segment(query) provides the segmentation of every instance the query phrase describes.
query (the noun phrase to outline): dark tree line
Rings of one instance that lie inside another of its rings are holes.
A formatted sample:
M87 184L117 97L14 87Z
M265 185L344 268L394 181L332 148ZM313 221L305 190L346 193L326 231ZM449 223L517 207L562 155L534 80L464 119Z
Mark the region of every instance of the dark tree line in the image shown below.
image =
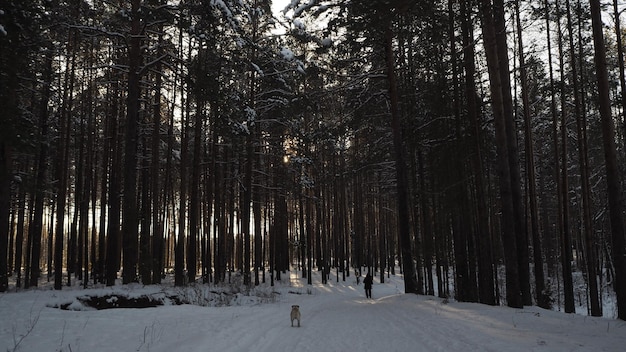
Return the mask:
M626 146L623 39L618 2L570 0L383 1L305 1L289 4L285 17L275 18L268 0L135 0L128 2L0 0L0 224L0 291L39 285L42 280L53 281L56 290L79 281L82 286L138 282L157 285L172 272L175 284L230 282L238 274L246 286L282 279L287 270L296 269L312 283L312 270L320 270L323 283L334 277L344 280L366 267L376 270L382 282L398 268L405 277L405 292L454 297L460 301L565 309L569 314L584 303L590 315L601 316L606 295L617 294L617 317L626 316L622 173Z

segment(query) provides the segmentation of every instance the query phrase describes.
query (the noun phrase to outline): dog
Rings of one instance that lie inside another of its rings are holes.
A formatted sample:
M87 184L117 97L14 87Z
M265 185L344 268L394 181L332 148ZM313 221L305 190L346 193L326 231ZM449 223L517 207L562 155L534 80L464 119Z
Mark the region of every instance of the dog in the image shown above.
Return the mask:
M297 320L297 326L300 327L301 314L299 309L299 305L292 305L291 314L290 313L291 323L292 328L295 320Z

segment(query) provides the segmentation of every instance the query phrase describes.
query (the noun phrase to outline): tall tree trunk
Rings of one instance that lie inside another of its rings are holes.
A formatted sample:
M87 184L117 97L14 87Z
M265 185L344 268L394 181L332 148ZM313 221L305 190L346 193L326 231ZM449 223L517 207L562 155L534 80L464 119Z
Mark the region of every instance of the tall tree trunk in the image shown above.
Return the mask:
M22 288L22 268L23 252L24 232L26 217L25 211L26 207L26 191L24 185L20 184L17 202L17 206L18 212L17 217L18 221L16 229L17 232L15 242L15 260L16 282L16 288ZM7 198L1 198L10 200L10 193L7 193ZM28 167L29 163L27 160L26 167ZM10 187L10 179L7 181ZM49 254L53 253L51 250ZM1 168L4 165L0 165Z
M153 218L151 214L158 213L158 210L152 208L151 196L158 197L157 194L151 195L150 159L148 157L148 137L146 133L142 133L141 138L142 153L141 162L140 190L141 194L140 209L141 213L138 255L138 270L140 279L142 284L147 285L152 284L152 270L153 254L151 248L152 241L151 236L151 228L157 224L151 224ZM149 124L147 113L144 123L147 125ZM157 177L158 173L153 176Z
M261 222L262 218L261 199L261 176L257 176L253 175L252 190L252 203L254 218L254 259L255 285L259 285L259 270L262 270L262 264L263 242ZM259 168L261 165L260 158L261 150L259 141L258 140L254 148L255 150L254 155L255 163ZM312 276L308 275L308 280L310 280ZM257 137L261 134L257 132ZM257 124L257 129L259 128Z
M97 280L100 283L105 283L105 272L107 223L108 205L108 192L109 182L111 181L110 172L112 172L110 167L111 157L111 151L112 147L110 135L111 128L111 119L109 118L103 120L103 133L104 139L102 143L103 153L101 164L100 197L100 211L97 252L98 252L96 264L94 269ZM110 92L108 90L105 96L109 96Z
M205 111L203 103L198 102L199 107L196 112L194 122L193 160L190 196L189 225L189 233L187 253L187 263L188 281L191 283L195 282L197 271L197 241L199 233L198 228L200 221L199 210L200 212L200 172L202 169L202 150L201 146L202 136L202 124Z
M185 84L181 82L181 97L183 109L181 119L181 139L180 162L180 177L179 212L178 233L175 242L175 286L183 286L185 283L185 254L186 238L185 234L187 217L186 213L187 207L188 185L188 158L190 106L190 98L186 92ZM179 43L181 47L179 55L183 56L183 35L181 30L179 37ZM191 51L191 45L189 45L188 51Z
M93 110L93 90L90 86L87 90L87 97L83 101L85 105L84 111L87 121L85 127L86 131L84 167L83 174L84 179L83 188L83 194L80 203L80 209L79 236L82 250L79 257L80 261L78 266L82 269L80 275L82 282L83 288L87 288L89 281L89 229L90 225L89 220L89 204L93 190L93 172L94 168L93 137L95 133ZM88 59L92 63L92 51L89 49ZM88 76L89 81L93 81L90 73Z
M93 89L89 88L87 94L89 98L86 100L87 132L85 157L84 164L84 193L81 202L81 215L79 227L82 240L82 253L81 257L82 261L79 265L83 267L82 276L82 280L83 288L87 288L89 277L89 228L89 207L93 190L93 172L94 168L93 137L95 133L93 110ZM91 50L90 52L90 62L91 60ZM94 242L91 246L95 246Z
M176 107L176 93L178 89L177 85L178 79L174 79L172 87L172 103L168 113L167 147L166 152L167 153L165 165L165 171L163 199L164 208L163 229L163 233L164 237L161 243L161 250L160 257L163 261L162 270L166 267L171 267L171 259L172 239L174 231L176 214L175 205L175 199L174 195L175 189L173 179L174 144L175 140L174 133L174 111Z
M8 266L7 259L9 230L10 208L11 190L10 192L11 176L11 152L10 147L6 141L0 141L0 224L2 224L0 227L0 292L6 292L8 289ZM18 266L16 270L21 270Z
M551 20L550 8L548 0L544 0L544 6L546 22L546 36L548 60L548 67L550 86L550 109L552 120L552 141L554 161L554 184L556 185L557 213L555 222L554 220L556 237L559 237L562 229L561 218L562 209L561 204L562 202L560 190L561 186L559 153L558 138L558 120L556 108L556 96L554 77L554 72L552 60L552 45L550 24ZM552 244L558 241L550 241L551 246L550 247L552 250L548 252L555 255L548 255L549 270L554 270L555 264L554 258L556 258L556 252L552 246Z
M223 199L225 194L225 188L223 185L226 177L224 167L215 167L215 173L214 188L215 192L214 203L214 243L214 267L215 275L214 282L216 283L224 281L225 275L225 268L226 264L225 257L225 221L226 223L224 207L225 208ZM215 158L219 161L223 147L219 145L217 136L214 136L214 150Z
M314 256L313 255L313 243L316 237L314 231L314 221L313 214L314 208L312 204L314 198L314 190L310 190L310 196L312 197L306 199L305 206L306 225L307 241L306 245L307 259L307 268L306 266L307 274L307 284L312 286L312 269Z
M120 113L118 106L121 102L119 84L115 83L111 89L112 99L112 109L109 115L109 137L112 156L110 171L108 213L106 247L105 280L107 286L111 286L116 285L117 273L120 268L120 223L121 201L120 197L121 189L122 150L121 143L121 134L119 130Z
M500 67L499 53L493 16L494 12L491 5L491 0L482 0L480 9L482 16L482 23L485 51L489 74L492 105L494 116L497 156L497 170L499 179L500 195L502 207L502 219L501 230L506 270L506 291L507 305L516 308L522 308L524 303L521 292L519 272L516 230L516 215L512 190L511 165L509 158L509 148L505 113L503 99L502 70L508 71L508 66Z
M519 155L517 140L517 128L514 117L510 78L504 0L494 0L494 23L495 29L502 88L503 100L503 106L506 130L506 140L508 151L509 163L511 182L511 190L514 214L515 234L518 261L520 288L524 305L532 305L532 300L530 289L529 263L528 242L521 186L521 177Z
M161 277L163 269L163 223L160 218L161 211L167 208L162 206L165 204L166 196L160 196L164 193L160 188L160 164L161 160L160 145L161 140L160 136L161 126L161 103L162 75L161 73L162 65L159 61L155 67L156 75L154 89L152 136L151 145L151 178L152 210L152 224L153 228L152 237L152 282L156 284L161 283ZM162 56L164 43L163 38L163 26L161 25L159 29L158 48L158 56ZM171 152L168 148L167 153Z
M520 74L525 131L526 167L528 190L528 199L530 220L533 248L536 299L538 306L548 309L550 304L545 292L545 284L541 238L539 227L538 200L537 200L534 147L532 129L527 71L525 60L519 4L519 0L516 0L515 6L516 16L515 15L518 38L518 43Z
M565 92L565 77L562 27L560 22L562 15L560 11L560 5L557 1L557 21L558 37L559 63L561 75L561 123L560 127L561 135L561 190L562 207L561 256L561 261L563 278L564 300L564 309L566 313L575 313L572 271L571 265L572 259L572 255L570 225L570 212L568 168L568 164L567 111L567 98Z
M618 319L626 320L626 260L624 224L622 216L623 204L621 184L615 141L615 134L610 104L607 66L600 4L600 0L590 0L593 32L596 73L598 84L599 104L602 128L603 144L605 159L607 186L611 227L612 251L613 263L615 268L614 287L617 298Z
M613 0L613 14L616 38L616 45L618 57L619 78L620 86L620 100L622 111L622 122L624 131L623 134L624 143L626 146L626 80L624 62L624 52L622 40L622 32L620 16L622 14L619 9L617 0ZM626 148L624 148L625 153L626 152Z
M78 151L74 150L75 154L75 182L74 180L75 189L73 202L74 214L73 220L71 226L71 238L68 247L68 252L72 254L68 260L68 267L74 275L78 280L82 280L82 232L81 224L83 223L82 214L83 207L82 202L84 198L85 188L84 176L85 172L85 114L84 99L80 100L80 120L78 130L74 137L74 142L78 147ZM84 95L84 82L85 78L83 73L81 80L81 95ZM68 287L71 283L68 274Z
M393 34L391 16L389 16L385 28L385 57L389 90L389 96L391 109L392 127L396 172L398 212L398 234L401 245L402 255L402 265L404 273L404 283L405 293L418 293L420 289L417 278L412 252L411 234L409 213L408 186L404 156L404 149L402 131L402 125L400 120L399 103L395 70L395 60L393 46Z
M57 172L57 192L56 196L57 204L57 213L55 230L54 277L54 288L61 291L63 274L63 252L65 233L64 229L68 178L69 145L71 125L70 116L73 105L73 94L75 78L76 42L77 35L74 30L70 30L67 46L67 50L70 55L70 59L67 64L65 75L64 84L63 99L61 108L59 125L58 129L59 133L56 162Z
M452 197L454 222L459 225L454 230L454 248L456 268L457 297L458 301L476 302L478 298L475 275L475 267L472 263L473 255L470 250L471 246L472 230L467 207L468 201L466 192L467 188L466 178L464 174L464 156L461 152L452 158L449 165L453 180ZM449 0L448 5L450 47L453 85L452 89L453 93L453 111L455 126L449 126L454 130L457 143L461 143L460 101L457 56L455 32L456 28L453 1Z
M473 156L471 162L474 175L474 183L478 221L477 226L477 246L478 270L479 302L495 306L495 291L491 248L492 244L487 207L486 203L481 144L482 136L479 118L480 110L478 103L475 81L476 68L474 58L474 44L472 20L472 9L466 1L460 1L462 18L461 25L463 41L465 80L465 96L467 103L467 112L474 134L472 142Z
M182 125L181 135L180 172L180 190L179 211L178 234L175 243L175 286L183 286L185 283L185 275L184 271L185 265L185 246L186 242L185 237L185 232L187 202L187 175L188 169L187 165L188 153L187 151L189 130L188 123L189 118L188 113L184 113Z
M586 250L587 268L589 275L594 275L597 285L602 288L602 275L598 275L598 266L597 241L593 225L593 221L591 211L593 204L591 196L590 173L587 130L586 103L585 84L580 84L580 106L581 114L577 118L581 121L577 121L578 129L579 133L578 137L579 147L579 153L581 157L581 177L583 193L582 195L584 204L583 209L584 212L583 217L585 229L585 248ZM584 43L582 33L584 24L581 0L577 0L578 26L578 64L581 71L579 75L582 80L585 75L586 65L585 67ZM599 314L602 315L602 305L600 304L599 310ZM600 295L600 292L595 293ZM600 282L597 281L599 277Z
M585 254L589 295L592 316L602 316L602 311L599 299L599 294L597 282L597 275L595 265L595 257L593 249L593 234L590 205L589 189L588 160L585 149L586 139L586 135L583 131L586 127L583 121L583 116L581 97L579 90L579 77L573 38L574 34L570 0L566 0L566 11L569 42L569 52L572 75L573 90L579 157L579 162L581 171L582 205L584 231L584 235L587 245L585 248Z
M426 186L426 176L424 168L424 164L421 150L418 150L417 153L419 188L421 204L420 204L422 223L424 262L424 267L426 271L426 285L427 289L425 293L428 295L434 295L434 287L432 271L432 261L434 249L433 241L434 233L432 224L431 207Z
M48 151L48 107L51 94L52 60L52 53L49 47L45 53L45 67L43 79L43 87L42 96L40 104L41 109L39 119L40 137L40 144L35 191L35 197L34 212L29 232L32 237L31 259L30 268L31 266L30 286L38 286L38 281L40 273L41 246L43 227L43 218L45 186L48 160L47 161Z
M138 227L139 217L137 203L137 162L139 113L140 107L140 67L142 59L141 37L142 33L141 8L142 0L132 0L131 7L131 29L129 41L128 56L129 62L127 108L125 143L124 186L122 235L123 247L123 283L126 284L137 281L138 249Z

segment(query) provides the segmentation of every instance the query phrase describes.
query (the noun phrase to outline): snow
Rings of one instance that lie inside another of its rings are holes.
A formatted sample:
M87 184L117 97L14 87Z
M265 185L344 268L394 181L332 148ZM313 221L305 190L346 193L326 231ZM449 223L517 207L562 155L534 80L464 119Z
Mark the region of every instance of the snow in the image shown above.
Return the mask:
M292 9L298 5L300 1L301 0L291 0L289 4L288 5L284 5L290 0L278 0L277 3L280 3L280 7L284 10L281 11L285 14L291 9Z
M304 24L301 20L297 19L294 19L293 22L294 27L300 30L304 31L306 29Z
M375 276L372 299L365 299L362 285L357 285L353 276L337 283L334 271L328 285L320 285L319 274L315 273L311 287L293 271L274 287L264 283L247 296L241 293L232 294L231 304L223 307L206 297L217 290L216 286L199 284L185 290L168 285L158 286L127 285L110 288L82 289L65 288L61 291L45 289L0 294L0 350L9 351L315 351L622 351L626 342L626 321L588 317L545 310L535 307L517 309L451 301L447 303L438 297L404 294L402 276L393 276L381 284ZM196 294L205 305L167 305L141 309L121 308L101 310L83 309L76 298L88 295L124 294L128 296L159 295L178 291L191 295ZM291 304L299 304L302 315L302 328L291 327L289 317ZM68 301L75 310L63 310L53 307Z
M251 63L252 66L257 73L258 74L261 76L264 76L264 72L263 71L259 66L254 63Z
M214 6L215 6L221 10L229 19L233 17L233 15L229 7L225 4L223 0L211 0L211 5Z
M300 74L306 74L305 69L302 63L300 62L298 62L297 68L296 68L298 72L302 73Z
M294 59L295 55L294 54L289 48L283 47L280 51L280 52L284 59L289 61Z

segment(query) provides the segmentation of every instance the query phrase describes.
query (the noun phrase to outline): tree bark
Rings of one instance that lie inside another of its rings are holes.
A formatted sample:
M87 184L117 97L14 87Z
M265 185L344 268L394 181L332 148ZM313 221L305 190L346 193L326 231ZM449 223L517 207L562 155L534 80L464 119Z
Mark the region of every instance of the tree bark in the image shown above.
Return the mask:
M611 111L609 92L608 75L600 4L600 0L590 0L594 46L594 55L599 97L599 106L602 129L603 145L605 160L607 187L611 228L612 250L613 263L615 268L614 287L617 298L618 319L626 320L626 256L624 235L624 225L622 216L623 204L621 184L615 141L615 133Z
M0 224L4 224L0 228L0 292L6 292L8 289L8 267L7 258L9 233L10 203L11 165L11 153L9 145L5 141L1 141L0 144ZM21 270L18 266L17 270Z
M58 132L59 134L56 160L57 174L57 192L56 196L57 206L55 231L54 258L54 288L60 291L62 287L63 271L63 252L65 233L64 225L65 223L65 213L68 179L67 181L68 169L70 130L71 123L70 118L70 112L73 106L73 93L75 77L76 41L77 34L72 30L70 30L67 46L67 50L70 56L66 69L63 95Z
M478 105L475 78L476 72L472 21L472 8L464 1L460 1L462 19L461 26L464 52L465 86L465 98L467 102L467 113L470 120L471 129L474 133L472 141L473 155L471 162L474 175L474 182L477 213L477 230L476 234L477 242L479 302L495 306L495 292L491 246L492 246L488 212L485 195L484 170L481 146L482 136L479 118L480 109Z
M124 185L122 235L123 247L123 283L126 284L137 281L138 251L138 227L139 217L137 203L137 163L139 111L140 107L140 67L142 58L141 37L142 33L141 8L142 0L133 0L131 5L131 27L128 52L129 66L128 81L127 111L125 141Z
M583 113L581 99L581 95L579 91L579 77L573 38L574 34L570 0L566 0L566 11L569 42L569 52L572 77L577 136L578 143L580 174L583 221L583 227L585 242L585 254L589 294L590 310L592 316L602 316L602 312L597 282L597 276L595 264L595 257L593 249L593 234L589 192L588 159L585 146L586 144L586 133L583 131L586 127L583 121Z
M201 146L202 140L202 127L204 114L205 112L203 107L199 107L194 120L193 160L190 196L189 225L189 233L187 253L187 267L189 283L193 283L197 274L197 242L199 234L200 214L200 192L200 172L202 169L202 150ZM198 106L204 106L199 101Z
M586 99L585 84L580 84L580 102L581 114L579 117L579 136L578 140L580 153L582 157L581 166L585 172L581 173L583 193L583 201L588 205L584 209L585 239L587 266L592 265L594 269L588 268L588 272L596 276L596 284L602 288L602 275L598 275L598 246L596 242L598 240L593 229L593 220L591 212L593 204L591 194L589 152L587 132ZM582 33L584 25L581 0L577 0L578 26L577 34L578 36L578 64L580 68L580 74L581 80L584 80L586 68L585 64L584 43ZM602 306L600 305L599 310L602 316Z
M413 261L410 227L408 193L408 186L404 156L404 151L402 131L402 127L400 119L399 105L395 69L395 62L393 46L393 35L391 18L389 17L388 22L385 27L385 57L387 68L387 75L389 87L389 96L391 108L392 127L397 184L398 220L398 235L401 243L402 259L402 265L404 272L404 277L405 293L418 293L420 288L418 283L415 269L415 265Z
M43 218L45 185L48 160L48 108L51 92L52 60L52 53L49 47L45 53L45 69L43 79L43 88L41 102L41 109L39 118L40 138L40 144L35 191L35 195L34 212L30 227L30 236L32 236L32 246L30 249L31 264L30 262L31 272L29 286L38 286L38 281L40 273L41 246L43 227Z
M112 286L116 284L117 274L120 264L120 223L121 201L120 197L121 189L121 179L122 159L121 135L119 126L120 114L118 107L120 103L120 93L118 84L114 82L110 95L112 102L108 118L109 122L109 135L107 139L110 140L110 145L112 156L110 171L109 188L108 216L106 246L105 279L107 286Z
M532 300L530 288L528 241L521 186L521 178L517 131L513 110L513 102L511 91L506 25L504 4L504 0L494 0L494 22L502 87L504 119L506 132L506 140L508 151L508 159L511 181L511 191L514 214L515 236L518 261L518 272L523 303L531 306Z
M161 139L160 135L162 112L161 106L162 72L161 74L162 65L159 61L156 66L156 75L154 89L153 115L152 128L151 153L151 174L152 214L152 224L153 228L152 235L152 282L156 284L161 283L161 278L163 270L163 223L161 220L160 215L164 208L166 197L161 195L165 193L160 188L161 183L159 174L161 161L160 145ZM162 56L164 43L163 36L163 26L161 25L159 29L158 48L158 56ZM168 149L168 155L172 150Z
M559 64L561 76L561 123L560 127L561 137L561 173L560 187L562 201L561 216L561 261L563 278L564 300L564 309L566 313L575 313L572 271L571 263L572 261L572 252L570 222L570 211L568 167L568 163L567 104L567 98L565 92L565 71L563 45L563 37L562 28L560 22L562 16L559 3L557 1L557 22L558 36Z
M545 282L543 264L543 254L541 242L541 236L539 228L538 199L537 201L534 144L533 140L528 81L527 76L527 70L525 60L519 5L519 0L516 0L515 6L516 16L516 24L518 36L518 43L520 74L525 132L526 164L526 168L528 188L528 199L531 230L533 245L533 250L536 298L538 306L548 309L550 304L545 292Z
M622 111L622 122L624 131L622 137L624 139L624 143L626 146L626 80L624 62L624 52L622 40L622 34L621 21L620 19L621 13L618 8L618 0L613 0L613 13L615 29L616 39L616 46L618 57L619 79L621 92L620 93L620 100ZM624 148L624 149L626 153L626 148Z
M497 164L502 212L502 219L501 230L506 270L506 291L507 305L516 308L522 308L524 303L521 292L519 273L516 227L514 200L512 192L510 163L509 156L509 148L505 113L503 99L502 70L508 71L508 66L500 67L498 44L496 38L496 29L494 25L493 12L490 0L481 0L482 23L485 51L489 73L491 97L495 128L497 156Z

